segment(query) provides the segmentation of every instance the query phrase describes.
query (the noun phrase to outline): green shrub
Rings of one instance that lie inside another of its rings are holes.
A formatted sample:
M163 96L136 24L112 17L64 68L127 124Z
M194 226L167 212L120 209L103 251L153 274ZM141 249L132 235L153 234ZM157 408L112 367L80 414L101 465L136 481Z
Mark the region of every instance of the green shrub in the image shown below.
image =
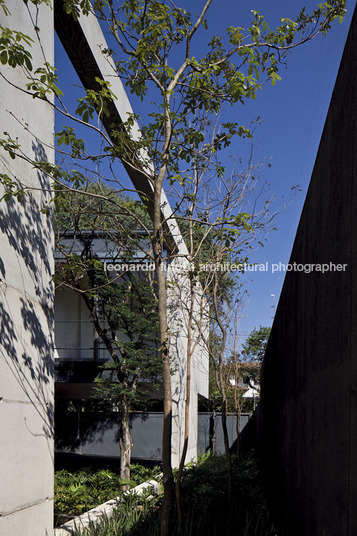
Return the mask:
M150 496L150 492L142 496L130 495L126 495L121 503L114 512L112 517L103 516L101 523L97 524L91 522L89 528L84 530L77 529L74 536L155 536L159 536L160 532L160 528L159 505L160 499L156 498Z
M225 456L202 456L197 463L189 463L185 468L182 481L182 496L183 526L182 535L188 536L277 536L278 534L272 522L262 489L261 479L254 455L250 454L239 462L233 459L233 487L231 504L228 503L227 493L226 460ZM76 536L160 536L160 517L161 497L151 497L149 490L146 495L140 497L127 495L114 511L110 519L106 518L98 525L91 524L90 529L83 532L78 530ZM85 483L95 477L98 483L98 490L101 486L106 488L108 475L120 485L118 476L109 472L101 471L96 474L80 473L74 489L74 499L79 495L83 500L84 493L78 491ZM132 469L133 485L157 477L158 469L150 470L135 465ZM173 511L173 534L176 528L175 511ZM71 482L67 474L61 478ZM117 493L108 498L116 497Z
M123 496L121 486L127 482L122 480L118 474L107 469L102 469L98 471L94 471L90 468L84 468L73 472L64 469L55 472L55 490L54 503L55 517L64 516L75 517L108 500ZM148 469L139 465L132 465L132 477L129 485L133 487L145 481L156 477L160 471L160 468Z

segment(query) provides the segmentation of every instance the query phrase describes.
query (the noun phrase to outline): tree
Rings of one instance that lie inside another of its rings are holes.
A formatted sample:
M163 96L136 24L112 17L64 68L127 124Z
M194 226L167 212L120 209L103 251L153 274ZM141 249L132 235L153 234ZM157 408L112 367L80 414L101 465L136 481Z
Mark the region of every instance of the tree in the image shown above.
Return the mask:
M120 125L110 123L110 107L115 97L111 91L109 81L96 78L94 86L86 89L78 104L75 118L69 113L61 97L57 76L52 66L46 62L33 73L28 38L16 29L1 27L0 58L3 64L23 68L27 81L19 90L52 103L53 93L58 98L54 106L59 113L81 125L86 125L102 139L105 148L95 155L90 155L83 140L77 136L73 126L66 126L58 135L58 142L71 160L70 169L44 161L35 161L23 152L17 140L6 133L0 143L12 158L22 158L37 169L53 178L55 191L77 190L86 179L86 170L91 162L120 159L126 167L145 177L152 193L141 192L144 202L150 204L153 227L151 243L155 267L164 399L163 457L164 503L162 513L162 535L170 535L170 517L173 489L171 462L171 412L170 335L167 307L167 291L164 269L164 243L168 240L167 227L170 222L163 214L163 183L180 188L192 179L186 168L193 158L192 149L202 142L202 134L195 119L196 112L203 110L211 117L217 117L228 106L254 99L267 78L274 85L279 78L279 67L286 57L287 52L315 37L318 33L327 34L333 20L344 15L345 0L332 0L321 4L309 15L304 8L294 21L283 17L278 28L271 30L263 16L255 10L250 27L230 26L225 37L210 35L208 44L194 49L198 34L207 28L206 15L213 0L208 0L197 17L180 7L157 0L95 0L92 7L90 0L64 0L64 10L74 18L87 16L91 10L107 26L111 36L111 47L117 49L102 51L114 57L116 74L122 78L131 92L141 99L152 99L153 103L145 117L140 118L141 134L137 135L137 116L131 115ZM217 129L207 148L210 153L226 150L235 138L250 136L249 128L228 120ZM15 195L21 199L27 189L25 179L12 176L7 172L1 174L6 200ZM225 243L238 227L250 224L248 215L238 213L232 218L221 221L220 240ZM49 0L30 0L38 9ZM8 9L4 0L0 0L0 5L6 16ZM224 183L225 168L219 167L218 172ZM111 175L111 181L122 187L119 179ZM205 213L196 215L205 226ZM41 33L35 28L37 39L41 40ZM219 312L218 301L213 307Z
M242 355L245 361L257 361L261 363L264 357L268 341L270 335L271 329L270 327L266 327L260 326L258 329L254 328L247 338L243 344L242 349Z
M57 264L55 279L58 290L62 287L70 288L80 295L88 309L98 336L112 360L102 367L102 377L97 380L96 397L117 407L121 418L120 435L120 477L126 481L130 480L130 463L132 444L130 429L130 412L133 404L141 398L139 387L142 379L157 383L160 377L160 362L157 350L157 333L158 329L157 304L148 275L141 271L113 272L107 271L98 253L106 255L108 261L138 263L138 256L143 250L142 241L147 242L144 229L137 229L136 217L145 222L145 215L141 207L137 207L130 199L118 197L102 184L89 184L87 191L106 193L108 199L115 198L115 205L101 199L75 196L71 193L63 193L55 219L57 240L57 246L64 259ZM71 240L66 240L67 230L71 230Z
M242 345L242 351L240 357L240 365L243 376L252 389L256 389L260 382L260 376L261 366L265 353L271 331L271 327L266 327L260 326L258 329L254 328Z
M176 483L176 491L179 533L182 525L180 490L181 477L186 457L189 434L189 418L191 371L191 364L194 351L202 344L207 347L214 347L213 339L220 340L222 353L218 352L222 361L229 347L227 339L233 317L232 313L241 305L239 273L243 270L246 253L253 244L264 239L271 229L274 218L270 210L271 200L269 193L269 185L262 175L264 165L253 164L250 151L245 164L241 161L238 171L233 160L232 172L228 177L228 168L223 179L222 174L225 167L217 155L214 143L217 125L211 122L206 111L198 111L194 116L196 128L201 134L201 140L191 146L191 159L186 168L186 174L191 178L180 185L180 190L170 194L176 201L176 216L188 249L188 281L183 285L180 276L169 280L176 290L180 289L179 302L185 310L187 341L186 360L187 364L184 443ZM227 364L216 370L216 377L220 384L224 408L222 416L227 455L229 456L228 434L226 424L226 413L228 409L226 395L226 378L221 377ZM225 330L224 337L217 334L217 328ZM253 151L253 142L251 138L251 148ZM253 136L253 128L249 136Z

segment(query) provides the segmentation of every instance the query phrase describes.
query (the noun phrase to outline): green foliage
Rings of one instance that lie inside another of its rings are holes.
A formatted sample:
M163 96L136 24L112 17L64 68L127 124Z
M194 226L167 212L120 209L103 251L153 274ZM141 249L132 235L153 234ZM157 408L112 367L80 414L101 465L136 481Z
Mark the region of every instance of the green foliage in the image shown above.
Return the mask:
M5 0L0 0L0 7L2 10L5 16L11 15L10 14L10 12L7 6L6 5L6 4Z
M93 472L89 469L83 469L77 472L73 473L64 469L55 472L55 484L54 507L56 515L60 515L77 516L98 505L108 500L122 495L121 488L123 482L117 474L108 470L101 470L97 472Z
M253 21L248 28L231 26L226 31L231 48L226 49L221 36L213 36L209 42L206 54L199 58L192 56L190 52L190 41L194 33L195 15L175 5L169 6L158 0L127 0L118 7L112 30L127 58L117 62L119 73L126 78L126 82L131 91L142 98L148 93L148 82L152 82L164 93L169 94L180 68L182 72L180 87L185 105L184 114L189 109L204 109L218 114L223 102L235 103L250 98L255 98L257 90L262 89L260 80L265 72L273 83L279 79L278 67L282 59L281 52L305 39L319 29L325 34L334 19L343 16L345 9L345 1L335 1L322 3L309 16L304 8L295 21L285 18L281 18L281 25L272 32L265 18L257 11L252 11ZM173 68L168 60L174 48L180 50L182 44L185 61L179 68ZM101 17L106 17L105 6L106 2L103 2L99 11ZM201 28L207 29L206 19L202 17L200 24Z
M10 158L14 160L16 157L16 153L20 146L17 141L11 138L11 136L6 132L2 133L7 137L0 139L0 147L1 147L9 154Z
M92 120L94 111L97 111L99 118L103 115L107 117L110 115L108 103L116 99L116 97L110 89L110 83L103 80L95 76L96 85L100 88L97 90L86 90L86 96L78 99L78 105L76 109L76 113L84 122L88 123L90 118Z
M263 360L268 341L270 335L271 329L270 327L266 327L260 326L259 329L255 328L254 329L245 341L242 348L242 356L244 360L249 361L261 361Z
M104 286L108 281L106 274L96 269L95 277L99 287L95 293L100 303L104 304L103 314L109 327L114 347L118 349L120 357L118 362L109 363L103 366L109 375L105 378L98 379L96 393L101 396L118 404L125 396L126 404L136 402L141 395L135 387L137 380L143 378L156 383L160 377L161 363L157 350L157 344L158 318L155 301L152 294L152 288L138 274L129 272L119 284ZM118 339L117 333L125 334Z
M152 479L158 481L161 470L159 466L156 466L152 468L149 468L139 464L131 464L131 482L132 488L144 482Z
M11 29L0 26L0 61L3 65L7 64L13 68L20 66L25 66L30 72L32 69L32 57L27 47L31 47L33 40L28 36L19 31L11 30ZM1 6L5 14L8 15L9 11L4 2L1 2Z
M80 515L90 509L111 499L119 498L123 498L123 494L121 486L125 483L116 472L108 469L102 469L94 472L91 468L83 468L74 472L63 469L55 472L55 479L54 506L55 516L68 516L72 517ZM134 487L141 483L151 479L155 479L160 472L160 468L156 467L152 469L146 468L137 464L131 465L131 474L130 487Z
M233 486L231 508L227 499L226 460L225 456L205 456L196 464L189 465L185 470L182 484L183 504L183 509L185 516L185 523L183 534L207 535L264 536L277 535L268 511L266 501L262 489L262 484L256 460L252 454L243 457L239 465L237 460L233 459Z
M71 14L74 20L77 21L81 13L86 16L91 12L91 4L90 0L64 0L64 9L67 14Z
M79 528L74 532L74 536L151 536L160 534L158 520L160 519L158 511L159 507L157 498L153 497L149 491L141 495L125 495L122 502L118 505L113 516L109 517L105 515L101 518L100 524L95 524L92 520L89 524L89 528L84 530Z
M189 182L195 165L204 157L209 159L212 155L228 147L236 137L251 137L250 129L235 122L228 122L221 125L211 140L206 140L197 115L218 116L225 106L255 98L267 77L273 85L280 79L278 72L288 50L308 40L320 32L325 35L334 20L343 16L345 9L345 0L332 0L322 3L309 15L304 8L294 21L284 17L276 30L271 30L264 16L253 10L251 26L229 26L226 36L213 35L209 41L201 57L194 56L191 49L197 33L201 32L202 39L207 26L204 9L200 17L174 4L168 5L160 0L126 0L113 9L107 0L96 0L93 4L88 0L64 0L64 10L76 20L92 11L107 23L117 45L116 56L113 50L104 50L104 54L113 54L117 70L131 91L142 99L150 93L155 106L148 113L148 120L141 119L141 137L136 136L132 128L134 117L130 117L121 125L112 125L109 137L102 135L108 145L103 150L108 157L121 159L147 171L149 162L153 164L154 181L163 166L167 180L172 184ZM30 72L32 68L30 51L32 40L20 32L1 26L0 49L0 61L13 67L25 65ZM97 77L94 88L85 90L85 95L79 98L75 115L87 124L95 112L101 117L109 115L109 103L116 99L108 82ZM54 67L45 62L30 78L26 89L36 98L48 100L51 93L58 97L62 94ZM69 174L55 166L51 168L44 162L36 162L37 168L52 176L55 182L81 188L86 175L75 165ZM86 158L83 140L77 139L72 127L66 126L58 135L58 144L70 147L72 160ZM236 222L230 221L231 226L252 232L250 220L238 215ZM55 105L68 117L68 111L60 100ZM223 178L224 170L218 162L215 168L219 177ZM0 6L5 14L9 13L5 0L1 0ZM35 4L50 4L49 0L31 0Z
M26 85L27 89L32 92L33 98L38 98L44 100L53 94L57 97L59 97L64 94L58 86L58 77L56 74L56 69L47 62L45 62L43 67L37 68L31 81L31 82Z
M100 181L92 182L83 179L82 185L78 185L76 191L69 191L62 187L57 187L55 198L55 230L59 236L68 230L76 229L81 230L103 231L110 232L108 236L112 236L115 230L118 234L117 240L131 251L130 246L131 241L135 244L139 238L135 231L148 233L152 225L149 215L142 203L124 195L120 195L115 188L108 187ZM72 152L82 152L84 148L83 141L72 137L72 129L67 129L59 133L59 138L63 144L72 145Z
M148 249L148 239L143 228L149 217L142 206L129 198L119 196L115 190L111 190L100 183L88 184L82 191L69 193L59 189L56 199L57 208L55 221L58 237L58 246L66 261L58 264L54 278L57 286L66 285L80 293L92 317L98 335L107 351L108 362L101 367L102 371L101 376L97 379L94 391L97 398L111 403L128 412L132 404L142 401L142 394L137 384L143 379L157 382L161 372L161 363L157 348L158 315L156 301L152 286L143 273L131 271L116 274L106 271L102 259L97 258L93 245L99 235L109 260L116 260L121 263L136 263L138 254L142 256L142 250ZM75 250L65 248L61 240L67 230L72 231L74 238L72 245ZM71 143L72 130L60 133L65 143ZM142 226L138 230L138 221Z
M12 179L6 174L0 173L0 182L4 187L5 192L0 200L10 201L14 196L20 202L22 198L25 194L25 191L18 182Z
M181 532L187 536L222 536L278 536L278 532L273 523L263 491L262 481L254 453L244 456L238 466L237 460L233 460L233 496L230 508L227 498L226 471L226 460L224 456L202 456L197 463L188 463L184 470L182 482L184 524ZM125 499L124 503L119 505L110 519L106 518L96 527L93 523L88 531L78 531L76 536L113 536L117 534L124 536L160 536L160 512L161 498L135 497L128 495ZM173 523L175 529L176 518L174 514Z
M227 412L237 413L237 401L241 412L252 412L255 407L251 399L243 399L242 396L250 386L253 390L260 381L260 375L261 363L264 356L271 329L270 327L262 327L261 325L259 329L254 329L242 345L242 349L241 354L231 355L223 362L220 374L220 380L221 384L224 388L227 401ZM217 375L214 371L218 366L214 364L210 369L209 381L210 403L210 409L214 409L217 411L222 411L222 393L217 381ZM211 361L218 352L221 344L220 339L213 336L211 339ZM238 379L237 389L230 381L234 380ZM257 390L255 398L259 399L259 393Z

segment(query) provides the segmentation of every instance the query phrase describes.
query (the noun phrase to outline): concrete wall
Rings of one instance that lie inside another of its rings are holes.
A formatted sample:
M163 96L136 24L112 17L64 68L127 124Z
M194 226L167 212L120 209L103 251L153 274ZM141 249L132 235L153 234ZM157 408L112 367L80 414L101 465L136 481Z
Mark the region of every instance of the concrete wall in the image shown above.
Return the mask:
M0 536L44 536L52 532L53 486L53 317L51 276L53 272L52 253L52 218L40 213L45 197L42 192L30 191L20 204L17 200L0 201L0 428L1 432L0 451ZM49 147L53 142L53 113L49 105L32 99L14 86L25 87L26 77L24 70L1 65L1 71L8 81L0 77L0 111L1 137L5 130L18 141L24 153L36 160L53 160L53 152ZM22 31L33 38L32 54L34 69L44 63L29 12L36 21L36 10L33 4L13 0L6 2L12 15L6 17L1 9L1 25ZM32 188L48 187L47 177L35 171L21 158L13 160L5 153L0 152L0 172L16 178L23 184ZM43 48L49 62L53 64L53 12L49 7L41 6L38 11L38 20Z
M60 415L56 413L56 452L78 454L84 456L92 456L120 458L119 435L120 418L118 413L107 413L65 412ZM163 421L163 413L132 413L131 418L131 430L133 442L132 458L161 461L162 456L161 441ZM197 448L195 455L208 452L210 448L211 422L211 413L198 413L197 427L195 435L197 443ZM215 452L224 454L224 441L220 414L216 414L214 418L215 438ZM236 417L228 414L227 421L229 443L231 447L236 439ZM241 414L241 428L247 424L250 414ZM187 462L191 461L193 457L187 456Z
M169 266L167 271L168 291L168 304L169 314L168 318L171 336L170 345L172 376L172 463L175 468L179 466L182 451L184 444L185 416L185 407L187 388L188 360L190 360L190 397L189 416L188 445L186 457L187 462L198 457L198 394L208 398L208 376L209 370L208 337L208 305L198 286L195 295L191 296L189 278L184 269L184 259L175 258ZM188 341L189 331L191 331L191 353L188 349ZM191 298L193 302L193 308L190 314ZM190 316L193 316L190 329Z
M286 536L351 536L357 534L357 359L357 282L356 277L357 255L357 227L356 223L357 193L356 173L357 167L357 18L355 13L323 133L312 178L292 252L290 263L323 263L348 264L345 271L304 272L291 272L287 274L263 365L260 411L258 415L258 439L270 495Z

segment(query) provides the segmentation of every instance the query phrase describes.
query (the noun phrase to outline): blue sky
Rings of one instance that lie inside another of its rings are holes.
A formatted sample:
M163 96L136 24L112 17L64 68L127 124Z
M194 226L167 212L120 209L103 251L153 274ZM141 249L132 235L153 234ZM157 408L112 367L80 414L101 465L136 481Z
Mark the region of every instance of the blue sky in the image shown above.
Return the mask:
M274 308L278 301L284 277L283 271L272 274L272 263L288 263L292 246L313 167L322 131L353 11L355 0L347 0L347 14L342 24L336 21L326 38L319 36L311 42L293 51L287 59L287 68L282 67L279 73L283 80L273 87L266 83L256 100L246 103L244 107L238 104L232 111L231 119L245 125L258 116L263 120L255 135L255 157L257 161L270 161L271 167L264 172L271 185L271 191L276 197L274 208L279 211L288 203L287 207L277 216L275 225L278 229L270 234L264 247L253 253L251 262L268 263L268 271L245 276L249 296L247 304L242 312L241 329L242 337L256 326L271 325ZM280 17L295 17L304 4L310 12L318 3L310 0L302 2L295 0L247 0L240 2L229 0L214 0L207 14L209 33L221 34L230 25L248 25L251 20L251 9L259 10L267 19L272 29L278 24ZM65 86L73 88L73 73L57 42L57 65L66 65L66 73L61 82ZM196 0L184 1L179 3L191 11L200 10L204 2ZM130 96L134 111L139 112L142 105ZM238 156L241 149L239 143L231 149ZM300 185L294 200L291 187Z
M321 37L293 52L288 61L288 68L281 73L282 81L273 88L260 96L257 106L263 121L259 134L260 145L259 150L263 156L272 159L269 177L273 191L278 195L277 204L283 195L289 200L289 189L298 183L301 191L297 193L295 200L276 219L277 230L270 235L264 247L255 253L254 258L256 262L269 262L269 271L256 274L248 284L249 301L243 312L241 327L242 332L249 332L254 326L271 325L275 305L277 305L284 278L284 272L271 273L271 263L288 263L299 220L313 168L328 108L344 46L355 2L347 1L347 14L342 24L336 23L326 38ZM272 4L275 11L283 12L285 6L289 7L297 2L279 2L275 0ZM260 2L262 13L265 2Z
M244 116L253 118L259 115L263 121L256 133L256 159L270 160L271 168L265 173L276 196L275 206L278 210L291 201L288 207L277 216L275 223L277 230L270 234L264 247L256 251L251 258L251 262L268 263L268 271L248 274L245 278L249 296L242 312L241 327L242 338L255 327L271 325L275 307L278 301L285 275L283 271L272 274L272 263L288 263L300 216L305 198L337 73L355 4L355 0L349 0L347 4L347 14L342 24L335 22L327 37L318 36L315 40L293 51L287 59L287 67L280 70L282 81L276 84L274 88L266 85L255 101L245 104ZM317 4L310 1L303 3L292 0L273 0L269 2L262 0L250 0L245 2L221 1L216 9L211 11L212 19L216 25L234 24L243 19L244 23L249 19L250 9L256 9L264 14L273 27L281 16L293 18L297 13L300 6L305 5L311 10ZM291 188L294 184L300 186L294 200ZM228 8L221 10L222 4Z

